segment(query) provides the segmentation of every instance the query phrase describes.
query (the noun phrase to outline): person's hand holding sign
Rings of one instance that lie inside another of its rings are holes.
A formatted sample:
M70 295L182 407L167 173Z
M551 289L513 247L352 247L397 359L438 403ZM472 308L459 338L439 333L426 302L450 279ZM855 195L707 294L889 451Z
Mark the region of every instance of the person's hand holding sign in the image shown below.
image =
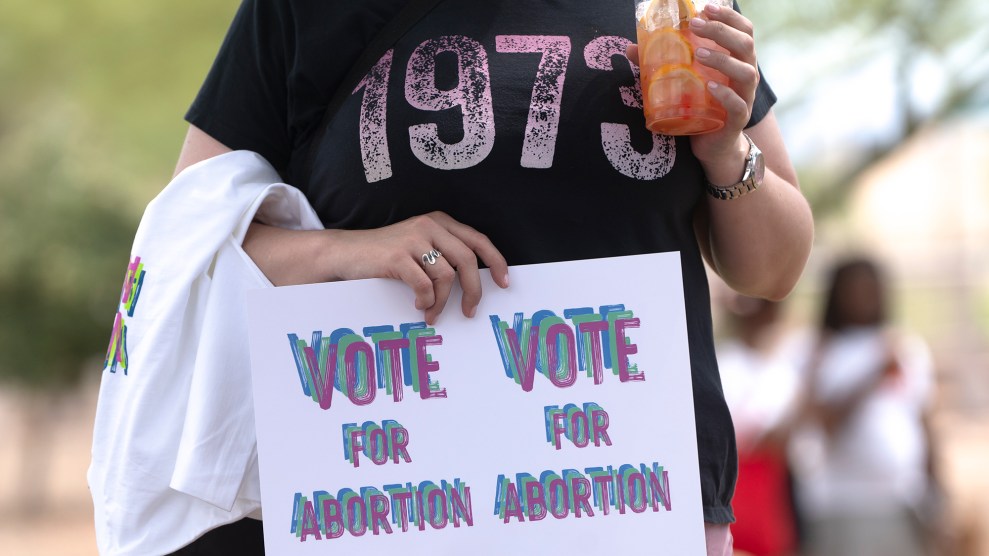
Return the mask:
M377 229L365 230L324 230L316 232L293 231L257 224L252 225L244 241L244 248L276 286L375 278L388 278L403 281L415 292L415 308L424 311L426 324L434 324L448 301L455 279L459 281L463 291L461 310L466 317L473 317L482 295L478 257L488 266L495 282L503 289L509 286L507 263L502 255L485 235L442 212L433 212ZM284 253L289 245L300 252L291 256ZM285 260L273 260L281 254Z

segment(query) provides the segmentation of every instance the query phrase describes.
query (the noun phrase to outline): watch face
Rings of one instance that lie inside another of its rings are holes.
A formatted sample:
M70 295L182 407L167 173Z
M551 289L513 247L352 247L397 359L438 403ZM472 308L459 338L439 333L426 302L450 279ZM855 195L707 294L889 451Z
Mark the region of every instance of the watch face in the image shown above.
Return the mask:
M755 183L760 184L762 183L764 178L765 172L765 162L761 150L755 154L753 173Z

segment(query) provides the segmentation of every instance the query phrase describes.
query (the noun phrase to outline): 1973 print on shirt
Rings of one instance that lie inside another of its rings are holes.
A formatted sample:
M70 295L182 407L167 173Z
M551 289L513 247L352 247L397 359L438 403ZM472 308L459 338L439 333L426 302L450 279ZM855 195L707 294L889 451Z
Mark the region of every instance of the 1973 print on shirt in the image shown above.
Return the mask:
M487 52L480 42L462 35L451 35L425 41L415 49L404 71L393 67L394 50L388 50L353 92L363 94L360 115L360 141L365 173L368 183L392 177L391 160L387 138L388 90L394 71L405 76L405 100L416 109L438 111L459 108L462 115L463 139L454 143L446 143L440 138L436 124L418 124L409 128L409 148L421 162L436 169L462 169L477 165L489 155L496 139L496 132ZM572 47L570 37L564 36L497 35L495 39L497 53L533 53L542 55L533 79L532 93L519 164L527 168L550 168L553 164L560 124L561 104ZM608 162L622 175L643 180L657 179L667 174L675 162L675 141L670 137L653 133L653 150L642 154L633 147L628 124L601 122L601 144ZM616 57L623 57L631 41L622 37L604 36L594 39L583 48L583 62L593 70L612 71ZM436 60L444 52L456 56L459 80L453 89L437 88ZM642 109L642 95L638 86L620 86L619 91L623 102L630 108ZM630 70L638 79L638 67L626 60Z

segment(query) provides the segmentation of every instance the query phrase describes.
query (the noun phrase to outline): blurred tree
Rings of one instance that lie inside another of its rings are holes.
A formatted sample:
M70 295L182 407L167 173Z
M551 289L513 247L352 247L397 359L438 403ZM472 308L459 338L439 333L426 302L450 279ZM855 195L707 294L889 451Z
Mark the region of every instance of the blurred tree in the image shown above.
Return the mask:
M85 372L99 372L109 341L134 232L143 206L169 180L184 131L182 116L211 62L239 0L140 2L117 0L5 0L0 3L0 387L19 386L25 429L22 433L19 511L39 510L45 503L49 443L48 430L61 398Z
M796 78L804 82L797 94L783 100L777 109L780 114L801 108L818 100L822 85L861 71L876 60L887 60L893 67L891 97L878 99L869 97L873 91L862 91L863 102L887 104L896 110L897 120L890 132L852 139L853 153L846 153L842 167L813 168L813 163L802 169L803 181L816 212L820 215L840 204L857 181L859 175L911 137L925 124L962 116L989 106L989 30L985 23L989 18L989 4L975 0L823 0L815 2L777 2L773 0L743 0L745 13L756 22L760 51L797 58L801 61Z
M0 299L4 308L0 323L0 378L14 379L22 384L47 390L74 387L86 359L98 356L108 340L136 221L135 216L126 212L119 202L66 174L64 164L66 144L55 143L28 147L25 159L3 162L4 172L0 173L0 240L5 247L0 253Z
M0 379L14 379L22 384L45 389L74 383L86 358L102 357L108 341L135 227L143 206L169 180L184 130L182 115L210 64L238 2L234 0L207 2L137 3L120 0L7 0L0 4L0 196L0 370Z

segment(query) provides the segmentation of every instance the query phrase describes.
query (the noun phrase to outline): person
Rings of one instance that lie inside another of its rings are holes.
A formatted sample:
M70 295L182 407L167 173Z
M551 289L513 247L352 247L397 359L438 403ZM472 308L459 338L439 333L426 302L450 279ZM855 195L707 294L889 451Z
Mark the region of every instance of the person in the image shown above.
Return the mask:
M831 271L819 328L802 351L805 386L804 424L795 436L792 449L801 513L806 521L807 549L815 556L858 554L929 555L929 540L921 534L925 524L936 525L935 514L926 512L938 485L929 424L933 383L932 361L926 344L917 336L890 326L885 278L877 264L867 257L854 257L838 262Z
M294 0L244 0L209 74L187 115L189 127L176 172L234 149L258 152L312 203L326 230L291 230L256 222L248 230L242 247L275 286L368 278L400 279L415 292L415 304L430 325L442 317L455 281L463 288L458 310L473 317L481 295L479 267L486 266L499 288L510 287L509 266L679 250L683 269L704 514L710 554L730 554L731 495L736 471L731 420L723 397L714 352L705 261L734 288L749 295L778 299L790 293L807 260L814 226L771 108L776 98L758 70L752 23L737 10L710 6L688 24L696 34L718 43L726 52L698 49L695 56L730 77L730 85L707 87L728 112L725 127L705 135L672 138L645 130L638 87L633 12L626 0L561 4L534 0L448 0L433 8L379 59L324 129L319 126L326 104L370 38L406 3L400 0L337 2ZM225 531L241 515L202 525L202 537L187 548L189 554ZM747 166L760 169L763 160L766 173L749 171L751 191L739 184ZM730 190L739 197L726 201L713 195ZM250 542L261 543L259 524L247 522L257 532Z
M779 315L782 306L777 302L735 294L726 296L721 304L727 317L729 334L717 344L718 359L726 399L734 422L739 461L739 473L732 504L737 521L732 527L735 549L754 556L784 556L796 553L798 534L790 486L791 480L786 451L790 432L799 413L799 375L789 356L787 337L780 328Z

